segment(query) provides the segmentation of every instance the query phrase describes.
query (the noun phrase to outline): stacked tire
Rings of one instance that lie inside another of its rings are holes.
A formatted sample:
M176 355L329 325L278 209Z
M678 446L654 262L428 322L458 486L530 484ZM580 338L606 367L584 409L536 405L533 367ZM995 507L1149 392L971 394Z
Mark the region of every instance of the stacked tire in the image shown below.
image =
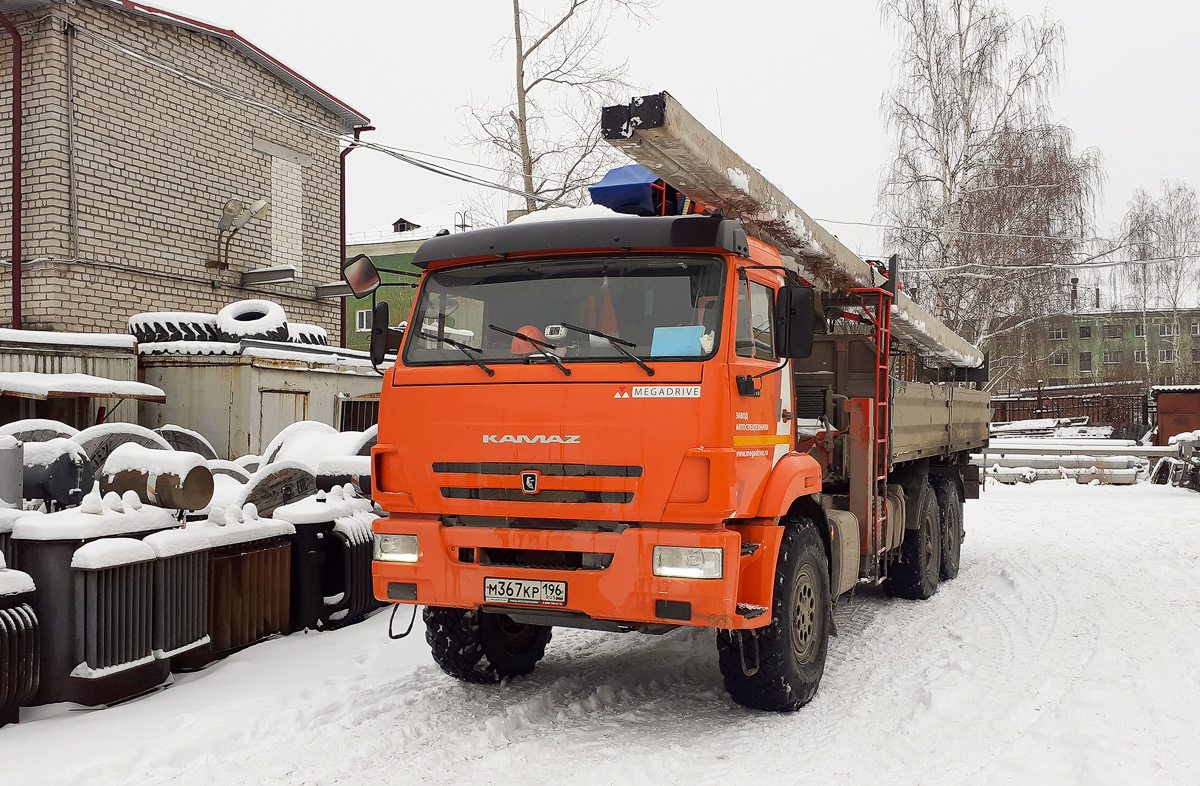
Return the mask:
M232 303L215 314L191 312L148 312L135 315L129 319L129 331L140 344L179 342L214 342L237 343L243 340L277 341L310 346L329 346L327 331L320 326L302 323L289 323L283 308L272 300L252 299Z
M216 341L218 336L216 315L192 312L148 312L135 315L129 319L129 331L139 343L153 343L187 341Z

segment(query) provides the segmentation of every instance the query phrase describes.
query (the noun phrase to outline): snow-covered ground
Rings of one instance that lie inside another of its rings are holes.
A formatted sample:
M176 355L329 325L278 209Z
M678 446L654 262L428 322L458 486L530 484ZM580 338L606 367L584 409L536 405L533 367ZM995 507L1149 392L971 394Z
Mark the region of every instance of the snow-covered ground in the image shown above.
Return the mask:
M824 681L813 703L794 715L759 714L734 706L722 691L711 631L681 630L659 637L558 630L535 674L502 687L467 686L443 675L430 661L419 620L411 638L394 643L386 638L386 613L339 632L289 636L257 646L151 696L105 711L34 710L21 725L0 729L0 782L91 784L608 784L862 784L1185 784L1200 778L1200 494L1167 486L1100 487L1050 480L1030 486L988 488L982 500L967 503L962 573L928 602L898 601L868 590L839 605Z

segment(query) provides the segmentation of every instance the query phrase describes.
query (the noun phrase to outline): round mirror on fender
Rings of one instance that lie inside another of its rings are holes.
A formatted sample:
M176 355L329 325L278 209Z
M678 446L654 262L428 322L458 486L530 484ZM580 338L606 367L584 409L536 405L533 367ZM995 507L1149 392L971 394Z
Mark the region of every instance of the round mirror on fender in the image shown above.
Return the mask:
M370 257L365 254L359 254L343 263L342 276L356 298L367 297L379 287L381 282L378 271Z

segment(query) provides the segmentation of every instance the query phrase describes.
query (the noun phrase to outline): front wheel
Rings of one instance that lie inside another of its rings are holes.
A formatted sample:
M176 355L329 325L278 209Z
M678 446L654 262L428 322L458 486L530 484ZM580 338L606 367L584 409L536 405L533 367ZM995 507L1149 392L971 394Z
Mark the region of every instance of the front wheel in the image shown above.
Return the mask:
M530 673L541 658L551 637L551 628L514 622L508 615L452 608L426 607L423 616L426 627L426 639L431 648L434 660L447 674L468 682L493 684L507 678Z
M809 519L797 518L786 523L777 565L771 623L763 629L738 631L721 630L718 634L719 661L726 689L735 702L752 709L771 711L794 711L809 702L817 690L825 665L831 621L830 583L827 555L815 525Z

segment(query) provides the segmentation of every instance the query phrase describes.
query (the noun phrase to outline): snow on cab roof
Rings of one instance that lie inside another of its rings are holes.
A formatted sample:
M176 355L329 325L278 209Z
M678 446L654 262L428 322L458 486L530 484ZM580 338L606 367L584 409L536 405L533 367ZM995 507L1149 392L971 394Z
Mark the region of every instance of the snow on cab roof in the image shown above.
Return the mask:
M35 372L0 372L0 394L37 399L68 397L101 397L141 399L162 402L166 400L163 389L143 383L125 380L113 380L86 374L50 374Z

